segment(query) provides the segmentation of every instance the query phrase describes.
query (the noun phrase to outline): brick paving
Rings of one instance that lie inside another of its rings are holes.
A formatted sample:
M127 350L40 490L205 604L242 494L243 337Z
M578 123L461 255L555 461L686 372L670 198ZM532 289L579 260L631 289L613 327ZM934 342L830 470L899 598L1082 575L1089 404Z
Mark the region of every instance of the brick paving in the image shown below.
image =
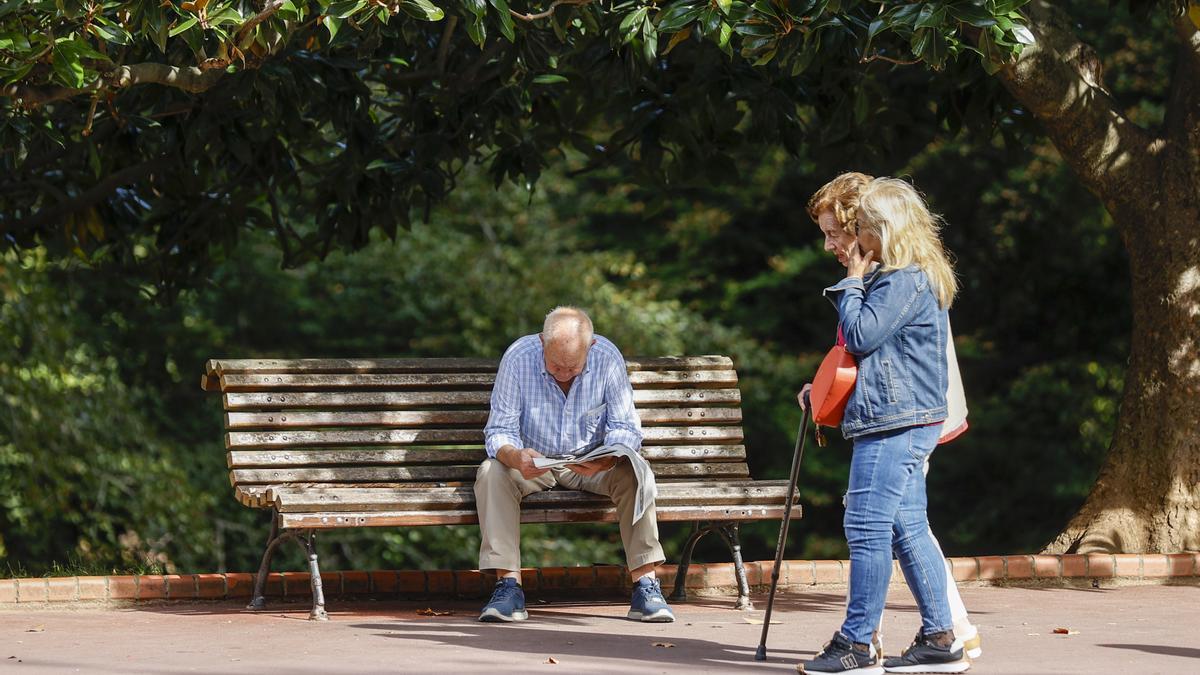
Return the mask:
M768 662L753 662L766 597L758 593L755 612L738 612L728 594L676 603L677 623L641 625L622 618L628 606L622 596L583 600L539 599L531 594L530 621L515 625L480 624L475 619L482 600L331 601L329 622L309 622L304 602L275 601L264 612L245 612L242 600L198 602L154 601L128 604L66 603L8 604L0 607L0 671L7 673L224 673L527 672L594 673L793 672L794 663L818 650L841 621L845 586L811 586L780 593L768 642ZM1178 579L1168 584L1031 587L966 584L961 591L983 636L984 655L970 671L977 674L1036 675L1043 673L1200 673L1200 589L1195 579ZM911 597L904 585L893 586L884 619L885 652L903 649L920 622ZM391 579L375 585L380 592L391 588Z

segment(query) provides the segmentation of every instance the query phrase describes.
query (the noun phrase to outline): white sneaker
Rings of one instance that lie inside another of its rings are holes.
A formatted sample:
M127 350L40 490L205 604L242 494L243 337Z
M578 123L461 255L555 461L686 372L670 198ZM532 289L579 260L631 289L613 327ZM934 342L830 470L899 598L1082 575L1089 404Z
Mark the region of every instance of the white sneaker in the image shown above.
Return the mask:
M980 658L982 654L981 637L976 626L966 621L956 622L953 629L956 637L955 643L953 649L962 648L966 657L971 660L975 660Z

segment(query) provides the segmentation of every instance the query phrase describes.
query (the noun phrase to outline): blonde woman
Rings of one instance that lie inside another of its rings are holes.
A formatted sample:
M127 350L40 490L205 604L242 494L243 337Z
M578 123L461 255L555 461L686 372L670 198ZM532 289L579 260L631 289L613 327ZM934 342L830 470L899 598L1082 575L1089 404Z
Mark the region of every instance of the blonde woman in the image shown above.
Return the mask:
M924 464L936 445L946 418L948 311L957 290L957 282L938 235L938 222L914 188L904 181L850 174L834 179L859 190L857 203L837 203L814 214L826 236L826 247L847 267L847 277L824 292L837 308L847 350L857 356L860 375L843 417L842 434L854 444L844 523L852 563L846 620L818 656L797 666L804 673L962 672L970 667L955 639L947 592L947 570L942 552L930 529L926 513ZM895 552L923 617L915 642L901 656L883 663L871 640L883 610ZM838 223L854 222L856 238Z

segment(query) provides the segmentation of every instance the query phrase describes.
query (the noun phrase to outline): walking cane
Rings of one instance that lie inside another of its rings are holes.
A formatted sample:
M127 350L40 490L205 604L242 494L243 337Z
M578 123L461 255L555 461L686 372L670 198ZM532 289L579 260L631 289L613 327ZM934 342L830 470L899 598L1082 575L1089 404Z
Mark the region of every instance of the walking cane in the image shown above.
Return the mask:
M786 540L795 495L799 469L803 453L806 433L810 415L809 411L811 407L806 394L805 399L805 406L797 438L790 474L787 496L776 551L767 606L764 618L762 631L759 644L754 657L756 661L766 661L766 641L771 618L773 602L778 582L784 547Z

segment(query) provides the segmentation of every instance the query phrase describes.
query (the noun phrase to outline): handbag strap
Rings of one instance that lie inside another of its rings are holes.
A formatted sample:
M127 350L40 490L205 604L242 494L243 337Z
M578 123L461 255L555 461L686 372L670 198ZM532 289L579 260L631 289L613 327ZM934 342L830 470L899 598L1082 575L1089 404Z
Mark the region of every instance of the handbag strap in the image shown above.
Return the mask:
M846 342L844 336L841 322L839 322L837 327L836 346L845 346Z

